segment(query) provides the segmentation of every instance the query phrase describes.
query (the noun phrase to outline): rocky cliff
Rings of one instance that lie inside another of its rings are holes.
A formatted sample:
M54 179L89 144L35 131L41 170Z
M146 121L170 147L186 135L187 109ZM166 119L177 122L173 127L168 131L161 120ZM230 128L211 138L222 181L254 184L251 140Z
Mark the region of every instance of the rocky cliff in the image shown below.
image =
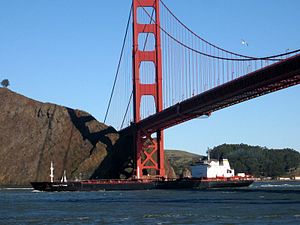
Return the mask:
M55 169L55 178L58 179L62 176L64 170L67 170L67 176L72 179L80 178L84 179L93 177L114 176L118 176L115 174L110 174L112 170L110 163L114 157L112 157L115 146L119 140L119 136L115 129L97 121L88 113L53 104L38 102L15 93L5 88L0 88L0 185L29 185L29 181L41 181L49 180L49 170L50 162L53 160ZM96 173L104 162L107 167L102 169L107 173L98 174Z
M86 112L48 103L43 103L33 100L4 88L0 88L0 186L7 185L30 185L30 181L49 181L50 166L51 160L54 164L54 174L56 180L60 179L65 169L67 172L67 177L72 180L77 179L123 178L127 178L131 176L133 170L132 153L132 137L119 137L118 133L115 129L97 121L95 118ZM170 167L166 159L165 161L167 177L172 177L176 176L172 167Z

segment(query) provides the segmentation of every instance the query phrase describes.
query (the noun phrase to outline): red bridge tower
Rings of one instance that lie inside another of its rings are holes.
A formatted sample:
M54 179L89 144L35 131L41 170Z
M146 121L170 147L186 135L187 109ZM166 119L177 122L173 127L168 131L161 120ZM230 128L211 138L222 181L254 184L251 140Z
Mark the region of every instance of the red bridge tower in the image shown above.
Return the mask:
M135 175L139 178L143 177L145 170L155 171L154 175L161 177L165 177L164 156L164 152L163 131L159 130L150 131L139 128L138 123L141 119L140 110L142 96L153 96L155 103L156 113L162 111L163 102L162 91L162 73L160 27L159 0L133 0L133 81L134 123L137 124L135 132ZM141 73L140 66L142 62L153 62L155 69L155 82L145 84L140 82ZM139 38L141 34L153 34L155 38L155 49L151 51L147 51L139 49ZM149 16L149 23L145 24L140 24L138 19L139 15L138 12L146 11L146 9L152 8L155 15L152 21Z

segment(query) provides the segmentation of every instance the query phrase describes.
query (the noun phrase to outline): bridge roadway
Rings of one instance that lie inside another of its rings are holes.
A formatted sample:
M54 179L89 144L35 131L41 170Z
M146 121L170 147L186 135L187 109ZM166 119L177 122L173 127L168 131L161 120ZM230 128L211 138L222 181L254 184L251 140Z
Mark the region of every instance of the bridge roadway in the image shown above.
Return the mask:
M255 71L209 90L193 97L176 104L144 119L139 122L128 127L120 131L122 135L132 135L137 126L146 132L152 133L158 130L162 130L192 119L205 115L209 115L213 112L232 105L282 89L299 84L300 82L300 54Z

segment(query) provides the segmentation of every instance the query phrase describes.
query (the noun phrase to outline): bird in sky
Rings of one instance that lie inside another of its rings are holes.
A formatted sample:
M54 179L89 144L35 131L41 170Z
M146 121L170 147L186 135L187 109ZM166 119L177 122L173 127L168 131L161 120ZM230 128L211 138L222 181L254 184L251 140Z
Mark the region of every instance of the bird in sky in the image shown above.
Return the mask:
M243 45L248 46L248 43L243 39L241 39L242 46Z

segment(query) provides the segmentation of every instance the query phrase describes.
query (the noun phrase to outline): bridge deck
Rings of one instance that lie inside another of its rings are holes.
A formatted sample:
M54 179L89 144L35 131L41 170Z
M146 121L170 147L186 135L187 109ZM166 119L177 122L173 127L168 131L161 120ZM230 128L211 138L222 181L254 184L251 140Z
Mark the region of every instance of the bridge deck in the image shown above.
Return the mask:
M265 94L296 85L300 83L300 55L295 56L258 70L236 79L212 89L202 93L184 101L178 103L160 112L142 120L138 123L121 130L122 133L131 133L134 129L136 127L151 133L157 130L161 130L200 116L209 114L213 112L221 109Z

